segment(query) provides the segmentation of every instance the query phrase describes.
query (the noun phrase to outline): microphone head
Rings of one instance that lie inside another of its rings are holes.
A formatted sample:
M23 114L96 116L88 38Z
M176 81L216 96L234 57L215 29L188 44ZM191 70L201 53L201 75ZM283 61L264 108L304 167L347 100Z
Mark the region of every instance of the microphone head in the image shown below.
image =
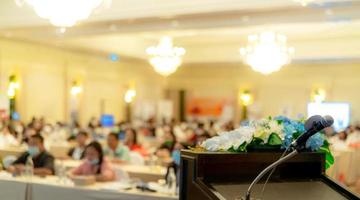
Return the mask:
M334 120L332 116L328 115L324 116L322 120L321 121L321 122L325 128L328 127L332 126L334 122Z
M314 124L314 123L321 122L323 119L323 117L319 115L314 115L307 119L304 125L305 126L305 130L308 130L312 128Z

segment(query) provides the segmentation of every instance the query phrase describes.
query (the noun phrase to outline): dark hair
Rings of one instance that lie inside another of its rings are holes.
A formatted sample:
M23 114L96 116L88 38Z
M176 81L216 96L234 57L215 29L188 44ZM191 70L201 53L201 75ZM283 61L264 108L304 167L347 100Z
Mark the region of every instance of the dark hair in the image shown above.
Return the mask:
M85 153L87 149L91 147L95 149L98 152L99 156L99 160L97 174L100 174L101 172L101 167L103 160L104 156L101 144L99 142L95 141L92 142L86 146L85 151Z
M173 140L176 141L176 137L173 130L174 128L171 126L167 125L163 127L168 127L169 129L169 130L165 132L169 133Z
M203 122L199 122L198 124L198 128L204 128L205 124Z
M134 144L137 144L137 134L136 130L132 128L128 128L127 130L133 133L133 138L131 142Z
M355 130L360 131L360 125L357 125L355 128Z
M210 134L206 131L204 133L198 136L198 137L202 137L206 139L211 138Z
M85 131L81 130L78 134L78 135L82 135L83 136L88 137L88 133Z
M159 150L168 150L170 153L172 151L172 147L164 143L163 144L162 143L158 149Z
M119 140L119 136L118 133L112 132L110 133L109 133L108 137L111 136L115 138L117 140Z
M342 140L346 140L348 136L348 133L345 131L341 131L337 133L339 134L337 135L342 134L344 134L344 139Z
M44 138L39 134L34 134L36 135L32 135L31 137L32 139L36 139L39 140L43 145L44 141Z

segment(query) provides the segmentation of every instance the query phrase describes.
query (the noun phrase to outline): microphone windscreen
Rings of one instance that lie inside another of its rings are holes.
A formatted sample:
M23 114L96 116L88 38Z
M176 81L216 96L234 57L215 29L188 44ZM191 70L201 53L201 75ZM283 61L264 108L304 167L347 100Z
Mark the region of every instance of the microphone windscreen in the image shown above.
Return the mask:
M324 116L322 122L325 127L329 127L333 125L334 121L333 117L329 115L325 115L327 116Z
M322 121L323 120L324 120L322 116L318 115L313 115L315 116L312 116L306 120L305 125L304 123L305 129L306 130L308 130L312 128L314 124L315 121L317 123Z

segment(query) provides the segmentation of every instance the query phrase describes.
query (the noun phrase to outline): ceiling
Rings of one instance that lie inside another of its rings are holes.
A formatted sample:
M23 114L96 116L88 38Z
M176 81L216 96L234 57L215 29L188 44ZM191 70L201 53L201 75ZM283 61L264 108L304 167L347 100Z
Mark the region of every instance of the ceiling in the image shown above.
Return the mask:
M237 49L246 44L247 35L264 31L271 30L287 35L289 45L293 46L296 50L294 57L297 62L314 62L348 60L360 60L360 7L360 0L319 0L305 8L291 0L145 0L114 0L110 8L96 13L88 19L71 28L67 29L65 33L60 33L59 29L51 26L49 22L40 18L27 6L19 7L11 0L1 0L0 5L0 34L5 37L30 41L82 51L96 52L105 54L116 53L123 57L146 59L145 49L149 46L155 45L161 36L168 35L173 36L175 45L185 47L187 51L183 62L190 63L231 62L240 62L241 58Z

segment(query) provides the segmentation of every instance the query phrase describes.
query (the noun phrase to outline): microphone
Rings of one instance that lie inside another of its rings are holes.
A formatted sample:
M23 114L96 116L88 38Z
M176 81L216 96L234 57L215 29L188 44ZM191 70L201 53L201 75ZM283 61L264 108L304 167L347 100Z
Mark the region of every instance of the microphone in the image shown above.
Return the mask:
M281 158L267 167L262 171L258 175L253 181L250 185L245 195L246 196L241 199L244 200L251 200L251 193L252 189L259 180L267 173L271 170L275 168L282 163L298 154L301 150L303 150L307 141L311 136L324 129L325 128L329 127L334 123L334 119L330 116L328 115L323 117L319 115L317 115L310 117L305 123L305 128L306 132L299 136L290 146L291 152L285 156Z
M298 151L303 149L305 146L307 140L312 136L325 128L332 126L333 122L334 124L334 120L331 116L327 115L323 117L319 115L315 115L311 117L305 122L305 126L306 132L299 136L291 145L291 147L297 149Z

